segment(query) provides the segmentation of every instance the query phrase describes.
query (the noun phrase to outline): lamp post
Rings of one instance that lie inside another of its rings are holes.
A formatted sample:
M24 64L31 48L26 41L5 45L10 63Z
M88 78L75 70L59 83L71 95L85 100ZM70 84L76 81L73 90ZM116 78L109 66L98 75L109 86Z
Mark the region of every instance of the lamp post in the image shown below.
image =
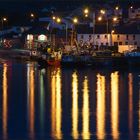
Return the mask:
M73 20L72 32L71 41L71 46L73 46L74 35L75 25L76 24L78 23L78 18L74 17Z
M106 26L107 38L107 43L109 44L108 38L110 37L108 37L109 31L109 18L107 18L106 22ZM117 22L118 21L118 17L113 17L112 22ZM98 19L98 21L102 21L103 17L102 19L102 16L99 16ZM110 40L110 45L112 45L111 41ZM112 33L111 32L111 34L112 34Z
M3 30L4 24L4 22L8 21L7 20L6 16L5 18L4 16L1 20L1 30ZM1 43L3 43L3 38L1 38Z
M6 16L5 18L4 16L1 20L2 28L3 30L3 26L4 22L8 21L7 20Z
M111 32L111 40L110 38L111 43L110 41L111 47L113 45L112 40L112 34L116 33L115 32L113 29Z
M68 35L68 27L67 23L61 23L65 25L65 37L66 43L67 45ZM61 18L57 17L59 18L56 18L56 22L59 23L63 22L62 21Z
M35 18L35 16L32 12L30 15L31 20L30 18L31 22L33 22Z

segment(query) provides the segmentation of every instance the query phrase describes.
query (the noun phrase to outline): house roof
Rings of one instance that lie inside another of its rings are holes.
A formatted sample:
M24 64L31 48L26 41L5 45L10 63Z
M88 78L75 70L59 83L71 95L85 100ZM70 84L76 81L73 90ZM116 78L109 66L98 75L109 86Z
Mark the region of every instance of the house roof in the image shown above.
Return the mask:
M48 27L39 26L35 26L37 27L33 27L26 32L24 33L27 34L35 34L33 35L38 34L49 34L49 32L47 28Z
M115 32L115 33L120 34L140 34L140 23L130 23L132 24L127 24L119 26L114 28Z
M114 27L111 27L111 24L108 28L108 33L111 33L112 30L115 30L115 33L118 34L140 34L140 23L138 22L136 23L135 21L134 23L124 24ZM106 34L107 32L107 26L104 24L100 24L102 25L95 25L95 29L94 31L93 27L89 27L88 25L78 25L76 29L78 34L94 34L92 33L99 34Z

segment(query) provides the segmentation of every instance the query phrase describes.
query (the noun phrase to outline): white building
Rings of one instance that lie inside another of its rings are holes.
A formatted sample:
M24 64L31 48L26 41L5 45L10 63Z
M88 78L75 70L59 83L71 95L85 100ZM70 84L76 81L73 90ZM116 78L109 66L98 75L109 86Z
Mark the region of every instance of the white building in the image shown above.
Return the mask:
M89 44L87 43L93 43L91 44L99 46L104 45L111 46L128 45L135 45L139 47L140 47L140 28L139 24L132 24L130 25L126 25L118 27L115 30L114 28L114 33L110 31L109 30L109 34L107 34L105 30L102 30L101 32L101 28L100 26L99 30L97 30L95 28L95 34L92 34L94 33L90 31L92 30L90 30L86 32L82 32L78 31L77 38L77 39L79 43L81 42L85 43Z
M136 46L140 47L140 34L93 34L95 35L91 34L77 34L77 39L79 43L81 42L89 44L89 43L93 43L91 44L99 46L104 45L114 46L123 45L138 45Z

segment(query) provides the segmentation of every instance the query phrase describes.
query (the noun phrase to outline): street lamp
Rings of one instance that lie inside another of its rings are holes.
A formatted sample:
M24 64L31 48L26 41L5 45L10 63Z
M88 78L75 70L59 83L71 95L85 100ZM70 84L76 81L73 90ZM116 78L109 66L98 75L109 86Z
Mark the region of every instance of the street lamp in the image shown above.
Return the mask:
M116 17L114 17L113 20L115 22L119 19Z
M57 23L60 23L61 21L62 20L58 17L56 20Z
M84 12L84 16L87 17L88 17L89 13L89 9L87 8L85 8L83 12Z
M102 17L100 15L98 18L98 21L101 21L102 19Z
M119 10L119 6L117 6L116 5L115 10Z
M77 23L78 25L78 18L74 17L72 20L73 22L72 31L71 42L71 46L73 46L74 33L75 28L74 28Z
M5 22L7 22L7 18L5 17L4 16L1 20L1 30L3 30L4 21ZM3 43L3 38L1 38L1 42Z
M66 43L67 45L68 35L68 27L67 23L61 23L65 25L66 37L65 35ZM58 24L62 22L61 18L58 17L57 16L56 21Z
M84 9L84 14L88 14L89 13L89 9L87 8Z
M101 9L100 12L100 13L104 15L106 13L105 10Z
M111 40L110 44L112 47L112 34L116 33L115 32L115 30L112 30L111 33L111 37L110 42Z
M3 30L3 26L4 22L7 22L7 18L5 17L4 16L1 20L2 27L1 27Z

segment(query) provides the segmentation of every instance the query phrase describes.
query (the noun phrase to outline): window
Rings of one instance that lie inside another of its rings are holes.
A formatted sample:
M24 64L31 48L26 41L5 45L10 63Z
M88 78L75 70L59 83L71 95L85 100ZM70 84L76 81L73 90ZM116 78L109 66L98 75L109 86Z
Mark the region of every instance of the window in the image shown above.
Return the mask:
M108 43L106 43L106 46L108 46Z
M119 42L119 45L122 45L122 42Z
M103 36L106 38L107 38L107 35Z
M128 45L128 42L125 42L125 45Z
M119 40L120 39L120 35L117 35L117 39Z
M91 38L91 35L89 35L89 38Z
M114 42L114 46L118 46L118 42Z
M98 40L100 37L100 35L97 35Z
M137 45L137 42L135 40L134 45Z
M81 39L85 38L83 37L85 36L81 35Z
M127 34L126 36L126 40L129 40L129 36Z
M135 35L133 35L133 40L135 40Z

